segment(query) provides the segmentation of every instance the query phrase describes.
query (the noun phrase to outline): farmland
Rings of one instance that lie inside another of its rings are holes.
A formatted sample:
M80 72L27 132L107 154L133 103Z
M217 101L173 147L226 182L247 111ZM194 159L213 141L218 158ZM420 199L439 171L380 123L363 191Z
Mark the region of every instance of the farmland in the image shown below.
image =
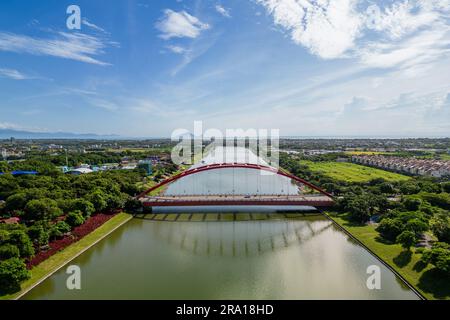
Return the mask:
M322 162L302 161L302 164L307 165L312 172L319 172L333 179L349 182L367 182L374 179L381 178L385 179L387 181L404 181L410 179L408 176L390 172L383 170L359 165L351 163L333 162Z

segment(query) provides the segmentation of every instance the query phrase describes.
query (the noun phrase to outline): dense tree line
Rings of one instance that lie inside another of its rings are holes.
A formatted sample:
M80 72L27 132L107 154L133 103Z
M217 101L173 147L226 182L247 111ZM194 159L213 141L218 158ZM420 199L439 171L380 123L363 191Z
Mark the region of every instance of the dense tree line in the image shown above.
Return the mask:
M40 250L45 249L50 240L58 239L71 232L73 228L80 225L93 214L99 212L109 212L129 206L134 207L138 204L131 198L141 191L137 186L137 182L142 181L146 174L143 170L108 171L79 176L67 175L62 174L51 164L35 160L21 162L22 168L26 169L30 166L37 166L39 171L47 173L34 176L14 176L7 174L0 176L0 198L3 202L0 206L0 218L19 217L22 223L13 225L0 224L0 289L13 292L17 287L28 275L24 262Z
M67 164L71 167L77 166L81 164L96 165L100 165L110 163L120 163L122 159L127 158L135 160L141 160L153 155L161 155L161 152L157 151L140 152L126 151L119 152L100 152L78 153L70 152L66 154L65 152L61 151L54 154L49 154L46 152L31 152L27 153L27 161L14 161L8 162L4 161L0 161L0 172L9 172L15 170L36 170L43 174L47 174L47 170L50 168L56 169L55 166L64 166Z

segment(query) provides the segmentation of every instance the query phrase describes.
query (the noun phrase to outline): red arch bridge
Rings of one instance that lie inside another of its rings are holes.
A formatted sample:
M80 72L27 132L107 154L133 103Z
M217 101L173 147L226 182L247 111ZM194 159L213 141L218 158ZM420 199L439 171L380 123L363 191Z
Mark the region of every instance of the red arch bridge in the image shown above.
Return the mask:
M255 164L235 163L223 163L206 165L190 169L167 179L138 195L137 198L143 203L144 207L164 207L187 206L229 206L234 205L265 206L300 206L323 207L331 207L334 203L333 196L329 193L305 180L295 176L283 170L268 166ZM186 177L208 171L228 169L230 168L237 168L250 169L270 172L290 179L300 186L305 186L311 189L312 192L307 193L289 194L218 194L186 195L151 195L152 192L171 183Z

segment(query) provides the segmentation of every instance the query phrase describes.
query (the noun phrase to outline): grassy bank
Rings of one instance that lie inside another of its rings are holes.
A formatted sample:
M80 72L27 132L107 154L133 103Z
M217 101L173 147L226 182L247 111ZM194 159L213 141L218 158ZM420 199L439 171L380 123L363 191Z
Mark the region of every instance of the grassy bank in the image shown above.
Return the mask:
M434 270L432 266L425 266L420 262L421 254L415 253L413 248L410 252L404 250L399 244L390 244L383 242L376 230L374 225L359 225L348 221L345 216L338 216L330 215L335 221L366 246L394 269L403 277L418 291L427 299L450 299L450 279L445 279Z
M410 179L410 177L404 175L383 170L351 163L333 162L323 162L301 161L301 163L308 166L311 171L320 173L333 179L348 182L367 182L374 179L381 178L385 179L387 181L404 181Z
M31 271L31 278L21 284L21 291L14 294L8 295L0 296L1 300L10 299L15 299L19 297L49 276L73 259L102 239L117 228L129 221L132 217L131 215L124 213L120 213L115 216L98 228L80 240L72 244L63 250L55 254L35 267Z

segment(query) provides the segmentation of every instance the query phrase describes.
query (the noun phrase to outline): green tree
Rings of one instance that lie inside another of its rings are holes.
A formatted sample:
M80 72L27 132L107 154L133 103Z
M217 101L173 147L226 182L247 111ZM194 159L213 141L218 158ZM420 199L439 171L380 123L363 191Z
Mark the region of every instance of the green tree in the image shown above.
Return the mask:
M450 193L450 182L444 182L440 185L442 186L442 190L447 193Z
M421 261L426 264L426 265L430 263L435 266L438 270L442 272L448 276L450 276L450 245L445 243L435 243L431 249L424 251L422 256Z
M395 189L393 185L392 184L387 182L383 182L379 187L380 191L385 194L391 194L395 193Z
M417 240L415 233L411 231L404 231L396 238L396 242L401 244L404 249L410 250L411 246L416 245L414 244L418 241Z
M23 210L25 207L27 203L28 199L26 193L22 192L11 195L7 198L6 203L5 209L10 212L12 212L18 210Z
M98 189L96 190L86 197L88 201L89 201L93 204L96 211L97 212L101 212L105 210L108 207L107 198L106 194L102 191Z
M371 216L371 209L369 200L364 196L358 196L350 200L348 204L349 216L352 220L360 222L365 222L369 220Z
M0 246L0 261L2 260L6 260L12 258L18 258L20 257L20 253L18 248L17 247L17 246L10 244L4 244Z
M428 230L429 230L429 224L419 219L415 218L407 221L405 228L406 230L411 231L416 235L418 235Z
M450 243L450 219L447 213L441 213L437 215L430 221L431 229L436 236L440 242L445 242Z
M50 220L55 218L63 214L62 210L58 206L56 201L48 198L43 198L45 199L33 200L28 202L25 208L25 218L28 220Z
M403 224L399 219L391 218L383 218L380 223L376 229L384 238L389 240L391 241L395 241L397 237L401 233L402 233L404 225Z
M0 198L6 198L15 193L19 186L17 182L14 178L14 177L8 174L4 174L6 175L0 175Z
M416 183L408 181L409 182L405 182L400 185L400 189L401 193L407 195L416 194L420 192L421 191L420 186L419 187Z
M21 257L23 258L32 256L34 253L34 248L31 240L28 235L25 231L21 229L16 229L18 230L12 230L9 234L9 243L10 243L18 247L20 254Z
M71 231L71 226L67 223L64 221L60 221L55 224L53 224L50 228L50 238L53 239L61 238L63 235Z
M50 235L47 227L45 223L39 222L31 226L28 230L28 234L33 243L40 247L48 244Z
M81 211L84 217L87 218L91 216L95 211L95 206L89 201L85 199L81 198L80 199L76 199L71 202L69 206L69 211Z
M139 210L143 208L143 206L142 202L134 198L129 198L125 204L125 210L129 212L130 213L138 212Z
M67 225L68 223L71 227L75 227L83 224L84 222L85 221L81 211L73 211L68 214L65 221L66 221Z
M422 204L422 200L420 198L416 197L408 197L404 199L403 204L407 210L412 211L417 211L421 205Z
M20 290L20 283L30 277L29 271L27 270L24 262L18 258L14 257L0 262L0 294L12 293L16 292Z

